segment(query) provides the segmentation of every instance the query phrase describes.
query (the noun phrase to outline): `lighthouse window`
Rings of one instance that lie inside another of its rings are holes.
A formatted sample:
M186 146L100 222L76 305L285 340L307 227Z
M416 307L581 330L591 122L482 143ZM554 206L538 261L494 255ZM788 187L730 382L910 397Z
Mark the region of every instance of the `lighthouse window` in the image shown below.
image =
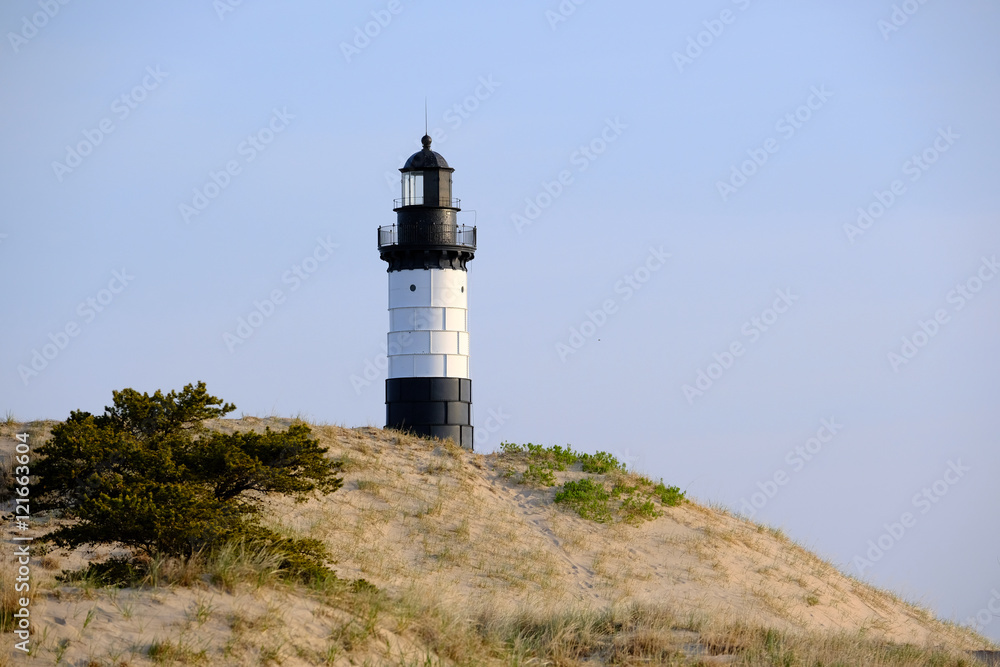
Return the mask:
M461 287L461 292L464 293L464 286Z
M407 172L403 174L402 189L403 205L419 205L423 204L423 172Z
M413 284L411 284L409 289L410 289L411 292L415 292L416 290L416 286Z

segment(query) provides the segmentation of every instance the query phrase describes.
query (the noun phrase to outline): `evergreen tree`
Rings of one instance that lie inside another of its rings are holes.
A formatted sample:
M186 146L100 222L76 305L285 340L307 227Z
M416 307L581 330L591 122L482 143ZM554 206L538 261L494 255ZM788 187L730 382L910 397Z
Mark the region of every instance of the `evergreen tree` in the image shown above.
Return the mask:
M53 428L52 438L39 448L34 489L36 501L44 509L60 509L71 522L46 535L60 546L120 545L150 554L187 557L235 538L280 543L287 549L321 557L326 553L316 540L283 541L257 524L264 493L288 494L301 501L314 492L329 493L341 487L340 464L330 460L305 424L292 425L289 430L225 434L206 430L203 421L232 412L236 407L208 394L203 382L164 395L158 390L152 396L129 389L113 392L113 403L101 416L74 410L69 419Z

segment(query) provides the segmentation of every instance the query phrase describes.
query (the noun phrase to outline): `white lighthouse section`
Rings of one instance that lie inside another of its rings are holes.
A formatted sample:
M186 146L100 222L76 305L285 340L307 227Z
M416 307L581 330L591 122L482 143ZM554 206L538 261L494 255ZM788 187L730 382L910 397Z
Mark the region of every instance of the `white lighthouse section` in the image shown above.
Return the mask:
M390 378L432 377L469 378L469 338L467 326L468 296L466 271L451 269L416 269L389 272L389 302L390 324L387 342Z

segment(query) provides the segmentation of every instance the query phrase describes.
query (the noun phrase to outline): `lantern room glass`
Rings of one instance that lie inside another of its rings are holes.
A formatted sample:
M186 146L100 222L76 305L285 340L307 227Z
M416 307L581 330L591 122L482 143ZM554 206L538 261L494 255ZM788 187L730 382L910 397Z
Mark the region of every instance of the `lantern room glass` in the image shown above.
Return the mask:
M402 180L402 206L423 205L424 188L423 172L404 172Z

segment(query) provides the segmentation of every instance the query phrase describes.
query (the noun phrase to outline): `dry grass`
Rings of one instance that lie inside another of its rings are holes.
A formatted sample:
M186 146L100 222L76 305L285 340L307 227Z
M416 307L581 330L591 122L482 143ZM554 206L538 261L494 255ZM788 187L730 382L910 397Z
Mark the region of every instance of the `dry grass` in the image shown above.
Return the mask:
M787 633L740 623L717 627L702 628L701 640L711 653L731 653L739 655L739 660L734 664L749 665L861 665L868 667L922 667L928 665L944 667L971 667L975 664L965 652L947 648L882 642L865 636L865 633Z
M988 647L987 641L966 630L935 620L927 611L846 576L778 531L694 502L662 509L662 517L637 523L595 524L553 503L555 488L518 484L522 461L514 465L502 455L481 456L456 447L379 429L321 425L313 431L343 465L345 487L330 496L298 504L282 497L269 500L267 523L281 534L322 539L335 557L334 568L343 579L365 578L378 589L328 584L308 587L282 581L272 554L234 545L201 563L159 562L134 590L104 589L92 581L59 586L51 576L60 568L77 567L107 552L47 553L32 566L43 588L32 604L41 633L29 664L157 665L161 664L284 665L706 664L718 653L741 665L961 665L961 649ZM225 431L287 427L295 420L249 418L213 422L212 427ZM643 484L641 476L615 472L606 483ZM583 477L581 470L552 471L558 483Z
M13 615L21 609L20 601L24 599L29 600L29 610L34 603L37 593L35 588L25 591L17 591L18 585L25 586L25 581L17 582L19 564L15 558L5 558L0 564L0 633L8 636L17 623Z

